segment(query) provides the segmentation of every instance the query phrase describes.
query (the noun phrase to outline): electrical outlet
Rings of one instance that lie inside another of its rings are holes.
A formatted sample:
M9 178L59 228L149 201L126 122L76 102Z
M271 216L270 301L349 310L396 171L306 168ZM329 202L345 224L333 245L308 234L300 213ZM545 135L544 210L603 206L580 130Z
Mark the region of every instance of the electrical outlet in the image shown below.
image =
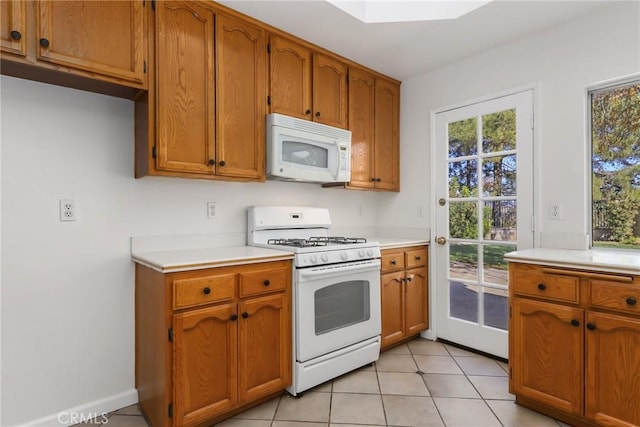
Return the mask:
M551 203L549 215L550 215L550 219L555 220L559 220L563 218L562 206L560 203L554 202L555 203Z
M60 202L60 221L66 222L67 221L77 221L78 212L77 211L77 206L75 200L67 199L61 199Z
M208 202L207 205L207 217L208 219L212 219L215 218L216 214L216 202Z

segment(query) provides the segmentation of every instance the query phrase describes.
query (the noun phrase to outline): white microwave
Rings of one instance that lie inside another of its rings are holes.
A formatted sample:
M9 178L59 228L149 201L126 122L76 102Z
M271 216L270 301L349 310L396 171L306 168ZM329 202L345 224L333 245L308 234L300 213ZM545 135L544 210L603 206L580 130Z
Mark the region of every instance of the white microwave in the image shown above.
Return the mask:
M294 181L327 183L332 182L350 182L351 173L351 131L274 113L267 115L267 159L266 170L268 178Z

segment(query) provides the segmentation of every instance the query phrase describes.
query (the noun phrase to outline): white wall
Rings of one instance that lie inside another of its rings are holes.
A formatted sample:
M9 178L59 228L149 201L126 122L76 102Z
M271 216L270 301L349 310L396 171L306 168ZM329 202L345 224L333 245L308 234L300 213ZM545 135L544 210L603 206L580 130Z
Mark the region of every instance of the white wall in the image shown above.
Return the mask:
M585 88L595 83L640 71L640 2L613 2L609 6L547 30L498 48L483 52L424 74L403 81L401 88L401 176L402 192L397 195L384 195L378 214L378 225L402 223L408 226L427 226L430 222L430 211L424 219L416 218L415 211L417 205L432 206L436 201L431 197L430 144L430 111L527 85L536 85L536 156L534 170L538 196L536 212L539 230L548 236L561 232L568 243L570 237L583 242L587 232L588 174L585 114ZM555 201L562 202L565 220L548 220L548 205Z
M81 404L131 391L134 387L134 271L129 252L129 238L133 236L226 232L245 233L245 208L251 204L316 205L329 207L334 225L341 227L373 227L375 223L375 193L322 188L318 185L280 182L240 183L149 177L137 180L133 178L133 105L131 101L2 76L2 175L2 311L2 426L9 426L49 416ZM78 222L59 222L59 199L76 199L79 213ZM206 201L217 201L217 217L210 221L206 216ZM357 216L356 206L362 206L362 216Z

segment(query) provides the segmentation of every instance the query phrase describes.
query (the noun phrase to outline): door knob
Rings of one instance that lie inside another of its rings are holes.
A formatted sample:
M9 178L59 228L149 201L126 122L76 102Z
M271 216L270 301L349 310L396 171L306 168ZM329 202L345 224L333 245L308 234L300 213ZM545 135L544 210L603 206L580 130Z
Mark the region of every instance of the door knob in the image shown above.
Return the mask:
M445 237L441 236L437 238L436 241L439 245L444 245L446 242L447 241Z

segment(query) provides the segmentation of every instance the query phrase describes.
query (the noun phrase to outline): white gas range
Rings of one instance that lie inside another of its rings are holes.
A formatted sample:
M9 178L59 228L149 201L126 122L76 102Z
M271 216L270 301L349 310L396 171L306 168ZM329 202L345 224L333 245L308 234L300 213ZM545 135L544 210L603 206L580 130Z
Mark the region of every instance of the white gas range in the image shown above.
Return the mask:
M288 391L294 395L378 359L379 354L381 326L380 307L380 249L377 242L369 242L362 238L330 237L328 232L331 225L328 209L309 207L251 207L248 211L248 245L275 249L281 248L294 253L293 290L293 382Z

